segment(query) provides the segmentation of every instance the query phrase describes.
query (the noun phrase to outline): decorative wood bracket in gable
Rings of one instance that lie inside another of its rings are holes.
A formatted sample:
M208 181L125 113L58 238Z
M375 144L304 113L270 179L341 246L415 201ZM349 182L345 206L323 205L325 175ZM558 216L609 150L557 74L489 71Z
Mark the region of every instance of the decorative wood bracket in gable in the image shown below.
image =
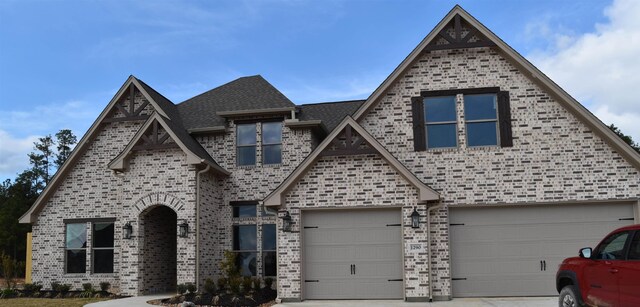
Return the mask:
M168 131L165 130L160 127L158 121L155 119L151 125L145 133L141 135L139 142L134 146L132 148L133 151L144 150L168 149L171 148L179 148L179 145L172 140Z
M332 143L323 150L319 156L351 155L368 154L373 154L378 152L369 145L364 139L363 137L354 132L350 125L346 125L346 126L339 136L333 139Z
M107 122L117 122L128 121L145 120L149 118L149 114L143 114L143 112L149 104L149 100L144 99L137 107L135 101L136 93L139 91L133 83L129 83L129 95L122 95L119 100L115 104L115 110L121 116L113 116L117 113L112 111L111 117L106 118L102 121Z
M430 44L426 46L425 50L436 50L459 49L481 47L489 47L496 46L495 44L484 36L475 28L462 19L462 17L457 13L447 26L439 32L437 38L433 40Z

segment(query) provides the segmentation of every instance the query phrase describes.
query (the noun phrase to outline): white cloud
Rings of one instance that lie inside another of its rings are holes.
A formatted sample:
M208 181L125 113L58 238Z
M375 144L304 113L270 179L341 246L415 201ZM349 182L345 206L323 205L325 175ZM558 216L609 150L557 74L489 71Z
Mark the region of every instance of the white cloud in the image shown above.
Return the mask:
M552 35L552 46L548 50L535 52L527 57L540 69L585 105L605 123L618 125L624 133L632 136L634 140L640 141L640 104L635 91L640 85L640 61L638 57L640 51L640 0L616 0L603 11L609 22L595 25L595 31L578 35L567 35L565 31L559 31L557 35ZM555 33L551 30L544 30L548 33Z
M34 142L38 140L38 136L28 136L24 138L16 138L12 136L6 131L0 130L0 181L4 181L6 179L15 179L16 174L29 167L29 161L27 154L32 151Z

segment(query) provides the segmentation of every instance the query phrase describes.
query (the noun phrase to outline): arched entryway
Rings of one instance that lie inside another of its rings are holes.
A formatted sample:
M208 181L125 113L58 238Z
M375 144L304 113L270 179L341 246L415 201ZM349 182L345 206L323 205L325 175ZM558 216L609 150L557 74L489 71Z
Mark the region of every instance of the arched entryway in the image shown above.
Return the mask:
M142 294L164 293L175 291L177 282L177 213L170 208L162 205L149 207L140 214L140 219L141 229L143 233L142 237L141 270L141 290Z

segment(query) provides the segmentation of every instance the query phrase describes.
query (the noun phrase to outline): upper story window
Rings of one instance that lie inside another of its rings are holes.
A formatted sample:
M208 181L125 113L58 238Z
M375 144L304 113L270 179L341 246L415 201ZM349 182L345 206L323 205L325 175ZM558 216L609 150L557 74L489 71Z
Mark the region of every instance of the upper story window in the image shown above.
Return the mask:
M256 165L258 152L256 147L261 146L261 161L263 165L272 164L280 164L282 160L282 122L276 122L250 123L237 125L237 166L252 166ZM261 136L258 143L257 131L260 124Z
M411 97L414 147L416 151L441 148L458 148L458 133L457 124L462 122L465 126L466 144L461 144L470 147L492 146L509 147L513 146L511 126L511 118L509 96L509 92L494 88L481 88L429 91L423 91L419 97ZM458 116L461 111L458 106L464 109L464 116ZM461 104L456 103L456 97L460 98Z
M499 134L498 125L497 102L497 98L496 94L481 94L477 95L463 95L467 142L467 145L471 147L476 146L494 146L498 145Z
M250 124L237 124L237 163L239 166L252 165L256 165L256 138L256 123Z
M438 148L457 147L457 121L455 101L455 96L442 96L440 97L428 97L424 99L427 142L427 148Z
M282 122L269 122L262 124L262 148L263 164L281 164L281 154L282 132Z

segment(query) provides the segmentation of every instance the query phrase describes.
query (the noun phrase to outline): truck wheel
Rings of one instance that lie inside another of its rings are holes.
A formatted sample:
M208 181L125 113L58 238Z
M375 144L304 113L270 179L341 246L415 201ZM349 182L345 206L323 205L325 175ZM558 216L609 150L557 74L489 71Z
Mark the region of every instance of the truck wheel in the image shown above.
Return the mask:
M561 291L559 295L559 307L578 307L582 306L579 303L577 295L578 295L578 292L575 286L571 285L566 285Z

